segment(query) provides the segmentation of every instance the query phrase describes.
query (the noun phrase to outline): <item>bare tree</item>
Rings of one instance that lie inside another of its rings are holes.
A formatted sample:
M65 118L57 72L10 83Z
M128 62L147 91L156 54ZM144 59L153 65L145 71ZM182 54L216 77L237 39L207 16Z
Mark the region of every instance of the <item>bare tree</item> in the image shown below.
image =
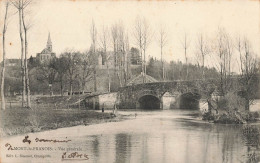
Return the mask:
M197 55L198 55L197 59L198 57L198 62L201 67L202 65L202 78L205 79L205 74L204 70L205 64L205 57L209 54L210 50L209 52L209 46L207 41L206 43L207 39L208 38L205 38L201 32L198 36L197 45L197 52L198 50Z
M225 96L230 90L232 85L231 78L231 65L233 50L233 44L231 38L228 34L223 28L219 28L218 31L216 41L216 48L215 46L216 51L215 54L216 52L218 66L216 68L219 70L220 74L220 87L221 91Z
M50 63L42 64L37 67L36 72L37 72L36 77L38 81L45 82L47 86L48 84L49 86L49 92L51 97L52 95L52 84L54 84L56 75L57 71L56 67L56 63L53 59Z
M116 71L117 67L117 49L118 35L118 28L117 24L113 24L115 25L112 25L111 29L111 33L113 45L114 59L114 74L116 74L117 70Z
M30 108L31 108L30 93L30 86L29 82L28 65L27 61L28 51L28 43L27 34L29 27L30 29L30 24L27 23L26 25L25 20L25 16L24 11L26 6L28 6L31 2L31 0L27 0L29 1L23 1L24 3L24 7L22 9L22 19L24 31L24 37L25 41L24 44L25 50L24 48L25 56L24 66L25 72L25 81L26 85L27 99L27 107Z
M94 20L93 22L92 20L91 30L90 30L92 45L92 52L95 57L96 60L98 56L97 56L96 52L96 48L97 34L97 30L95 24ZM95 93L97 91L97 87L96 74L96 64L94 64L94 89Z
M118 25L118 38L117 47L118 51L117 53L118 57L117 55L118 61L118 68L117 73L118 71L117 75L119 79L120 85L122 88L123 84L123 72L124 68L122 67L124 67L123 63L124 63L123 61L125 53L125 46L124 37L125 33L123 24L121 23L123 22L119 22Z
M5 110L5 101L4 88L5 72L5 58L6 54L5 47L6 46L5 43L5 35L7 30L7 26L8 12L9 3L10 2L6 1L5 6L5 15L4 20L3 35L2 42L3 40L3 61L1 77L1 101L2 99L1 106L2 110Z
M68 70L68 60L65 56L61 55L60 57L55 59L54 63L53 65L52 63L53 67L57 73L58 77L58 81L60 84L60 92L61 96L63 96L63 92L64 78Z
M24 11L27 6L31 4L32 0L14 0L16 1L11 1L12 3L18 11L19 15L19 27L21 46L21 62L22 76L23 86L22 103L22 107L26 106L24 104L26 94L27 92L27 97L26 99L28 108L31 108L30 95L29 81L28 70L27 62L28 48L27 32L30 27L30 24L27 23L26 25L25 20L25 13ZM23 38L23 31L24 33L24 41Z
M143 61L143 57L142 53L143 49L143 25L142 21L140 17L137 17L135 23L133 34L135 40L135 44L139 47L140 57L141 55L141 59L142 75L144 72Z
M100 39L100 46L103 50L103 52L106 58L105 62L107 70L108 84L108 92L110 92L111 86L111 82L109 68L109 64L110 56L108 56L107 52L108 40L109 42L108 28L103 25L102 34L101 32Z
M231 63L234 49L234 44L232 39L229 34L226 34L225 37L226 47L227 53L227 57L228 63L227 61L228 76L231 77L232 73L231 75L232 71L232 61Z
M187 53L190 43L190 39L189 41L188 36L185 30L183 40L181 40L181 44L184 50L185 59L186 67L187 65L186 74L186 81L188 78L189 71L188 66L188 58ZM204 51L202 50L203 52L201 52L201 49L200 52L201 56L204 56L204 57L201 58L205 59L205 58L204 53L205 55ZM199 44L202 43L203 39L202 37L199 42ZM204 63L204 60L203 61Z
M136 20L136 22L134 28L134 34L133 34L135 41L135 43L139 48L140 53L141 57L142 66L143 82L145 82L145 80L144 76L146 73L146 52L149 45L153 36L153 34L150 26L146 19L144 18L137 17Z
M164 28L161 24L159 31L158 35L159 33L158 41L160 48L161 53L161 57L162 73L162 79L165 80L165 70L163 60L163 49L167 44L168 40L167 35L168 34L165 28L165 26Z
M62 57L66 57L68 66L68 71L67 71L69 83L70 91L70 96L72 96L73 92L73 84L77 75L78 75L77 73L79 68L80 60L80 56L78 52L75 52L71 50L66 51L65 53L61 54Z
M119 21L118 26L118 64L119 62L118 66L119 74L118 74L120 82L120 86L126 85L127 81L128 69L128 62L127 57L129 50L129 42L128 37L127 30L125 30L124 26L121 21L120 23Z
M130 62L131 57L129 55L129 50L130 52L129 48L130 50L129 43L129 39L128 34L126 31L125 38L125 52L126 50L125 55L125 60L124 58L125 62L125 65L124 63L125 67L125 72L124 70L125 78L124 76L125 80L125 85L127 84L127 80L130 79L131 75L131 66L130 68L131 64L130 65L131 60Z
M118 23L114 24L111 29L112 39L114 51L114 61L115 75L117 75L119 82L120 86L124 86L122 85L126 83L126 76L125 67L126 69L125 60L127 49L126 51L128 45L126 42L126 35L127 37L124 26L121 21Z
M144 73L146 76L146 52L148 47L151 42L153 35L151 28L149 24L145 18L143 20L143 44L142 48L143 46L144 62Z
M84 53L82 54L81 55L80 63L79 80L80 80L82 93L84 94L86 83L92 80L93 74L93 70L94 70L93 66L95 62L92 60L96 58L91 57L93 58L91 58L89 54L90 53Z
M247 38L244 38L243 42L242 40L241 42L240 37L237 43L237 49L239 53L240 57L240 58L241 78L242 79L240 79L243 91L243 96L245 99L245 108L248 112L249 111L250 106L253 102L255 98L257 86L258 82L259 83L256 76L259 70L257 58L253 51L252 50L250 43Z
M23 38L22 23L22 14L23 4L21 0L17 0L15 1L11 1L12 3L17 9L19 13L19 31L20 35L21 51L21 63L22 79L23 90L22 95L22 107L26 107L25 106L24 102L25 104L26 90L25 76L24 61L24 42Z

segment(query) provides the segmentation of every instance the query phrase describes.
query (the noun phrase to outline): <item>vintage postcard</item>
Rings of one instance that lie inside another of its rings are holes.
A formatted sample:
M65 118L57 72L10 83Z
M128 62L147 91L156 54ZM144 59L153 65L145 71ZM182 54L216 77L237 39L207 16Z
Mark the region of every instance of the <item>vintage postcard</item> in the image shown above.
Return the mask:
M1 102L0 117L0 163L57 163L61 162L136 163L256 163L260 161L260 2L256 0L232 1L225 0L219 1L206 0L202 1L189 0L175 1L145 1L55 0L0 0L0 31L1 42L0 51Z

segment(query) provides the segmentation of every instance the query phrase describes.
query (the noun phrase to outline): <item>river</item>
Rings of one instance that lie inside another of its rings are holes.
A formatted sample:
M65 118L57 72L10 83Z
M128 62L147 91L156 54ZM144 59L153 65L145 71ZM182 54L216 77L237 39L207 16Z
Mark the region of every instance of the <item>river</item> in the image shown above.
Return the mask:
M2 158L11 153L13 157L4 159L11 162L47 162L53 160L57 160L54 162L61 162L62 154L76 151L76 149L69 151L62 151L59 147L66 149L76 147L79 149L78 153L86 154L88 160L83 161L79 160L66 160L66 162L105 162L110 163L114 162L121 163L128 162L137 163L141 162L158 163L162 162L169 163L195 163L246 162L256 162L260 161L259 138L256 134L245 134L246 125L227 125L207 123L193 117L199 111L167 110L160 111L152 111L147 112L141 111L118 111L122 114L137 114L136 118L132 118L128 120L87 126L79 126L48 131L28 134L31 143L23 143L24 135L8 137L1 141L1 148L5 149L2 153ZM66 143L40 142L35 142L35 138L43 139L72 140ZM9 143L14 147L27 147L27 150L18 150L8 151L4 144ZM52 149L47 151L29 150L28 147L52 147ZM43 155L44 159L34 158L39 154ZM258 127L259 129L259 124L251 124L251 128ZM18 155L31 153L27 158Z

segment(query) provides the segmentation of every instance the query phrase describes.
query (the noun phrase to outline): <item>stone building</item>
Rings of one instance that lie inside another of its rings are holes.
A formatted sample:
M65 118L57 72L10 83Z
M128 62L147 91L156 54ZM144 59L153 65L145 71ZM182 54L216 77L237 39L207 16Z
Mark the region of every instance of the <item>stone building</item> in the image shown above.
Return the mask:
M37 53L36 58L41 64L45 63L49 63L51 60L52 59L56 57L56 52L55 54L52 50L52 43L50 35L50 34L49 32L47 43L46 48L45 48L40 52L42 53Z

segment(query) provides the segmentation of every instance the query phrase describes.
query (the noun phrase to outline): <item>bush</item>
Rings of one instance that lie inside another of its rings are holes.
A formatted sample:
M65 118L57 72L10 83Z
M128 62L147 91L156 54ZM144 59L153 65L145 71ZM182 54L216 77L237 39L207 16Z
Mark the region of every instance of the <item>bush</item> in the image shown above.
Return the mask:
M249 122L253 122L257 121L257 120L259 117L259 113L257 112L248 112L244 111L243 113L242 111L242 116L244 120L245 118L245 121Z
M224 113L222 114L214 121L215 123L230 124L242 124L245 122L241 119L237 118L234 114L228 113Z
M212 114L208 112L207 112L203 114L202 115L202 120L213 121L217 118Z
M207 112L202 115L202 119L204 120L213 121L216 123L233 124L233 123L237 124L241 124L249 122L255 122L259 117L259 113L257 112L250 112L245 110L245 100L239 96L234 93L228 93L228 94L217 101L213 101L217 104L214 107L214 109L219 109L220 114L211 112Z

